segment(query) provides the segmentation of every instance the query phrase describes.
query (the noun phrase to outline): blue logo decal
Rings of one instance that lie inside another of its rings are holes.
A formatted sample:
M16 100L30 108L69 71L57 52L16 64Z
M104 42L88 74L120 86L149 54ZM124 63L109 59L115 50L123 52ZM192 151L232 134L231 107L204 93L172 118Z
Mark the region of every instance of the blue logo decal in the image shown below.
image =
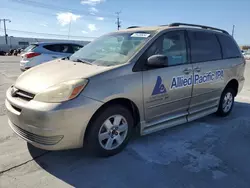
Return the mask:
M165 87L163 83L162 84L162 80L160 76L158 76L157 79L154 89L152 93L152 95L162 94L167 92Z

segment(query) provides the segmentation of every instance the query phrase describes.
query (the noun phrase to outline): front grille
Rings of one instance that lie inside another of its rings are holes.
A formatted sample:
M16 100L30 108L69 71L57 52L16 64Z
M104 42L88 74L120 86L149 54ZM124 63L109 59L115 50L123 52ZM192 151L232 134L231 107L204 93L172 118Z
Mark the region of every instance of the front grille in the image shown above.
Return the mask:
M12 96L15 97L20 98L26 101L29 101L33 99L35 95L31 93L18 89L16 89L16 90L13 94Z
M46 145L54 145L58 143L58 142L62 140L63 136L62 135L56 136L48 136L50 137L42 136L38 135L27 131L23 129L12 123L10 124L13 126L11 126L16 133L25 139L29 141L30 141L41 144Z

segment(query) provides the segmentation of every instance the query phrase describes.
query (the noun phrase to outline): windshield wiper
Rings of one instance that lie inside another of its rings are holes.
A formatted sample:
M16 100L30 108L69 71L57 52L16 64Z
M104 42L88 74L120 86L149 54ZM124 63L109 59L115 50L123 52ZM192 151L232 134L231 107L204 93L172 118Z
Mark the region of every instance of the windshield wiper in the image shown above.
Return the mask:
M88 61L84 60L78 58L78 59L73 60L73 62L78 62L85 63L91 65L93 64Z

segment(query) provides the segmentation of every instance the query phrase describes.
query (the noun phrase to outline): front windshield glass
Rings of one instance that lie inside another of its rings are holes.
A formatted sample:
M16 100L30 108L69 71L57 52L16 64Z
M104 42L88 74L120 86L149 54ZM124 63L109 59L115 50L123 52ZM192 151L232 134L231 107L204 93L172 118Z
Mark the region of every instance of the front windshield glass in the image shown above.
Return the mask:
M107 35L105 35L95 40L79 50L73 54L70 58L70 60L75 61L80 61L101 66L110 66L122 64L126 63L138 50L143 44L151 38L154 32L150 31L138 32L124 32Z

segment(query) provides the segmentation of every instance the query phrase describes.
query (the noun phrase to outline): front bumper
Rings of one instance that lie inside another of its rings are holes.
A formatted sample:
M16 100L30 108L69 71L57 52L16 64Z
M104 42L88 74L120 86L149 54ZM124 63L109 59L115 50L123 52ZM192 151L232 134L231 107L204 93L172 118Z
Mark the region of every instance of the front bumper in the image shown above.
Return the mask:
M103 103L88 98L81 95L73 100L62 103L45 103L32 100L30 101L24 101L23 99L12 97L10 93L10 89L8 89L6 95L7 99L5 101L7 111L7 115L9 119L9 124L13 131L28 142L37 147L42 149L51 150L57 150L77 148L82 147L84 138L85 131L89 121L93 115L96 111Z

